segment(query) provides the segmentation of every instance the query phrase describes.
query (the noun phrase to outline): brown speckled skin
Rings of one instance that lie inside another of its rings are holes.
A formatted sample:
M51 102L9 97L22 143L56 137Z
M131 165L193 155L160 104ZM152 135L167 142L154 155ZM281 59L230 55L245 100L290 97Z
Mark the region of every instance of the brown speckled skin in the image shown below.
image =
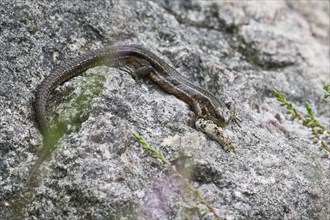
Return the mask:
M147 76L167 92L174 95L189 104L198 117L210 120L222 127L226 126L235 117L228 119L224 118L220 111L224 111L221 107L221 103L209 92L193 84L163 60L153 53L141 46L133 45L125 45L123 46L113 46L105 49L101 49L90 52L72 61L65 64L45 78L38 88L36 93L35 108L37 120L41 131L44 136L48 129L48 123L46 111L48 97L56 87L68 80L80 74L88 69L96 66L105 65L115 67L121 66L123 62L136 66L137 62L140 66L146 66L146 61L149 68L144 68L142 72L138 70L134 73Z

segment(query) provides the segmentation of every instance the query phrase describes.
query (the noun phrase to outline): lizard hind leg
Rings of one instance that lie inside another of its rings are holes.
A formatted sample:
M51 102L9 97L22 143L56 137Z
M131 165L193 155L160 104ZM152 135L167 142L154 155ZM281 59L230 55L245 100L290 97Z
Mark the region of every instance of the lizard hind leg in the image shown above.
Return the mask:
M126 66L120 66L122 67L118 67L118 69L129 74L134 78L133 74L132 76L133 72L132 74L133 71L129 68Z
M151 65L147 62L143 60L130 58L130 59L125 60L125 64L127 65L120 65L118 68L123 71L129 74L137 81L143 77L147 76L150 72L154 71L154 70Z
M137 81L146 76L151 72L155 70L150 66L143 66L141 67L140 67L134 70L132 70L127 67L122 67L118 68L128 73Z
M150 64L150 63L145 60L141 59L134 59L132 60L131 61L131 65L135 67L134 71L131 72L131 76L135 79L138 80L149 75L152 71L155 71L153 67Z
M134 75L138 78L141 78L146 76L151 72L155 70L151 67L153 66L147 65L149 66L143 66L138 68L134 71Z

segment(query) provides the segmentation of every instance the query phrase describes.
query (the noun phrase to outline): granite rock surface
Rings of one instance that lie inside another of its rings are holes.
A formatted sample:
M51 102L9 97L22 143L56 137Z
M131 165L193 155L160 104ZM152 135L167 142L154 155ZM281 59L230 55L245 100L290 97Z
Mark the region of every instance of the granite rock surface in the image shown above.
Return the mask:
M143 151L133 136L132 131L138 132L153 146L161 150L170 161L191 180L192 185L200 190L222 219L328 219L330 215L330 175L328 161L320 158L319 148L308 141L309 131L298 123L287 120L285 112L270 92L274 88L280 90L304 113L304 102L309 101L323 123L328 123L330 115L329 104L322 100L323 93L322 86L330 83L329 44L329 1L162 1L75 1L11 1L5 0L0 3L0 219L214 219L202 205L195 205L177 180L163 171L163 165ZM53 124L59 123L66 130L48 159L42 163L33 186L29 185L29 173L38 156L38 150L43 146L42 137L37 127L33 105L36 88L48 74L66 61L92 50L120 43L142 44L160 56L193 82L215 94L221 101L232 100L242 121L241 128L231 124L226 130L236 146L237 153L226 153L221 146L193 127L195 115L186 103L166 93L148 79L135 80L123 70L105 67L96 67L58 87L49 101L49 117Z

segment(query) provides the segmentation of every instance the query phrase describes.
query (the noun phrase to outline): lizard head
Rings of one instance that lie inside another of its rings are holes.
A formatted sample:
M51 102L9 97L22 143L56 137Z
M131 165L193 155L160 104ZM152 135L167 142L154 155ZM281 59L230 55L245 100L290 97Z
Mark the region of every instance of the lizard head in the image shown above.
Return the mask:
M216 113L215 111L216 116L215 119L211 119L214 123L222 127L226 127L227 126L233 122L239 126L240 127L241 127L240 125L241 119L236 115L234 107L233 102L228 102L224 105L226 105L226 108L220 109L221 108L216 109Z

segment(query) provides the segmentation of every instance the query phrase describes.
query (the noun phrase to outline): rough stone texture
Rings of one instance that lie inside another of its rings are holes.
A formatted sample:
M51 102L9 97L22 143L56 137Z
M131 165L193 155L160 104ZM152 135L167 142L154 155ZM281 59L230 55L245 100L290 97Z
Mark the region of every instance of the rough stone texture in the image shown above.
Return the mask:
M247 2L215 1L163 1L81 1L77 0L65 1L4 1L0 3L0 213L0 219L107 219L213 219L211 214L203 215L203 208L192 203L178 182L162 173L162 165L140 149L131 132L136 130L152 145L164 151L165 155L191 178L193 185L198 188L223 219L330 219L330 174L326 160L320 160L318 148L307 141L308 131L297 123L287 121L278 103L271 95L271 89L276 88L284 93L297 106L303 106L306 100L311 103L323 122L329 121L330 113L329 105L322 100L322 85L330 82L329 59L329 1L251 1ZM237 148L237 153L225 153L221 146L193 128L194 115L186 104L163 91L146 79L137 82L123 71L103 67L92 69L82 76L70 81L57 90L50 102L50 117L61 115L64 121L67 115L76 114L78 125L70 127L71 131L62 137L51 157L42 164L37 184L32 188L28 186L29 171L37 158L37 149L42 147L42 138L36 127L33 109L34 91L43 78L57 65L88 50L107 46L116 42L143 44L159 54L179 71L197 84L203 86L223 100L232 99L242 120L242 128L233 125L227 129ZM95 82L100 91L93 91L93 85L86 86L94 74L103 80ZM85 101L86 96L90 103L78 111ZM70 100L78 100L79 105L75 107Z

